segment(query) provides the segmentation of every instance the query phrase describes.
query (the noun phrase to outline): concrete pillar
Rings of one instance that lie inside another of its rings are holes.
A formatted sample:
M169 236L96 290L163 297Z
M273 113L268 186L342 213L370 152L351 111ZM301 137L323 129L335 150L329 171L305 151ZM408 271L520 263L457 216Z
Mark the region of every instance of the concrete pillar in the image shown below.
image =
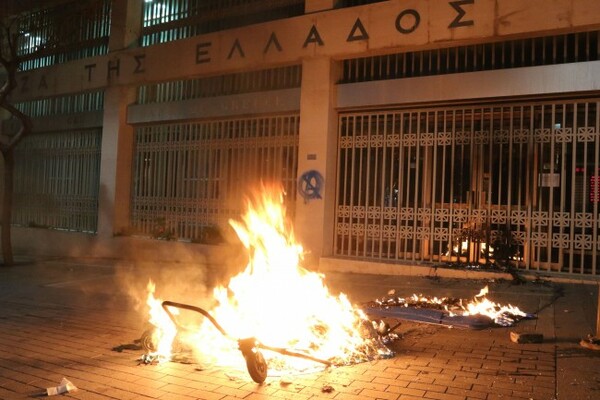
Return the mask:
M308 252L305 266L309 268L317 267L320 256L332 255L333 245L336 175L337 139L337 114L335 109L336 89L335 85L340 75L341 65L327 58L317 58L303 60L300 111L300 125L298 159L298 169L299 185L302 186L302 175L310 171L317 171L324 179L323 184L318 194L320 198L307 199L301 195L301 189L296 199L295 230L299 240Z
M104 238L111 237L116 233L121 233L129 226L130 214L130 202L133 148L133 127L126 123L127 106L135 101L135 90L127 87L110 87L105 90L101 156L98 235Z
M126 123L127 107L136 100L136 87L108 87L104 92L104 109L101 152L100 187L98 218L98 236L102 238L110 238L116 233L121 233L129 226L130 214L130 201L133 149L133 127ZM142 24L142 3L138 0L113 0L111 22L111 35L109 41L109 53L138 45Z
M115 51L138 46L142 28L142 1L138 0L113 0L112 5L111 26L109 42L109 47L110 51Z
M309 13L322 11L332 9L336 6L339 0L305 0L305 13Z

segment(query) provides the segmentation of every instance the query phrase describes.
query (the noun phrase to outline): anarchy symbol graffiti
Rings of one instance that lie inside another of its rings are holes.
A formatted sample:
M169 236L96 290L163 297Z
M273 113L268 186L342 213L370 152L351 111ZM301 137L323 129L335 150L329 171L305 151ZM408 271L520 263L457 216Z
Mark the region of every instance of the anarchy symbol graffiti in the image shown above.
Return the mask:
M317 170L311 170L306 172L301 175L298 181L298 191L300 195L304 198L305 202L315 199L320 199L323 182L323 177Z

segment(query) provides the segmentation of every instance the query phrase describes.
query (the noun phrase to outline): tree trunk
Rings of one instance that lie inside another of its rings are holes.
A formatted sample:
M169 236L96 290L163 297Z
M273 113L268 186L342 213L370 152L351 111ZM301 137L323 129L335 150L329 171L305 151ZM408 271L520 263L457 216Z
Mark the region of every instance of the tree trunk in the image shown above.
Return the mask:
M3 266L11 266L14 264L14 260L12 251L11 236L12 207L13 193L14 161L14 150L10 148L2 152L4 160L4 187L2 209L2 222L1 243L4 262Z

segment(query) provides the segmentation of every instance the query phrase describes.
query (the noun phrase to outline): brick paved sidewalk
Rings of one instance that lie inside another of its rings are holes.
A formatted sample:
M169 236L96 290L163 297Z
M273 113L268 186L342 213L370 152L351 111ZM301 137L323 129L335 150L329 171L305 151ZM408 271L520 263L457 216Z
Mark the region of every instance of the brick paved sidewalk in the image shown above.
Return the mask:
M600 392L600 356L577 346L577 337L590 331L589 315L595 315L593 286L558 287L566 293L556 300L557 288L531 284L519 287L499 283L495 285L501 301L512 299L514 304L528 311L542 309L537 320L523 321L512 330L542 332L546 340L541 344L513 344L509 338L510 328L497 328L478 331L452 329L406 322L399 328L404 337L394 345L398 355L391 359L337 368L328 371L285 377L269 376L262 386L251 381L245 369L238 371L171 362L158 365L139 365L140 350L114 351L115 346L129 344L141 335L144 320L127 294L114 285L115 270L109 266L84 266L58 262L43 262L33 266L27 265L0 272L0 399L12 400L45 396L45 388L55 386L65 377L79 389L62 397L82 399L304 399L399 399L403 400L426 399L434 400L499 399L572 400L595 399ZM476 292L482 282L434 281L422 278L402 278L340 274L332 274L328 279L331 287L346 291L352 300L361 301L372 293L385 294L389 288L436 294ZM575 372L578 365L584 366L585 372ZM334 389L330 392L323 390L325 385Z

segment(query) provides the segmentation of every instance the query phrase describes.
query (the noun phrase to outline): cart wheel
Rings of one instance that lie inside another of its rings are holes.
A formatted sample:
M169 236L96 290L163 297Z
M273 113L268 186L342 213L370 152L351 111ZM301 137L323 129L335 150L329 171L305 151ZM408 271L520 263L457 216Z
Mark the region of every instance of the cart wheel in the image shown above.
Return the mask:
M256 350L244 355L248 371L252 379L257 383L262 383L266 380L267 374L267 365L266 361L264 357L260 351Z
M140 343L143 349L147 352L152 353L150 352L154 352L157 350L156 343L154 343L153 337L155 330L156 329L150 328L143 332L141 337L140 339Z

